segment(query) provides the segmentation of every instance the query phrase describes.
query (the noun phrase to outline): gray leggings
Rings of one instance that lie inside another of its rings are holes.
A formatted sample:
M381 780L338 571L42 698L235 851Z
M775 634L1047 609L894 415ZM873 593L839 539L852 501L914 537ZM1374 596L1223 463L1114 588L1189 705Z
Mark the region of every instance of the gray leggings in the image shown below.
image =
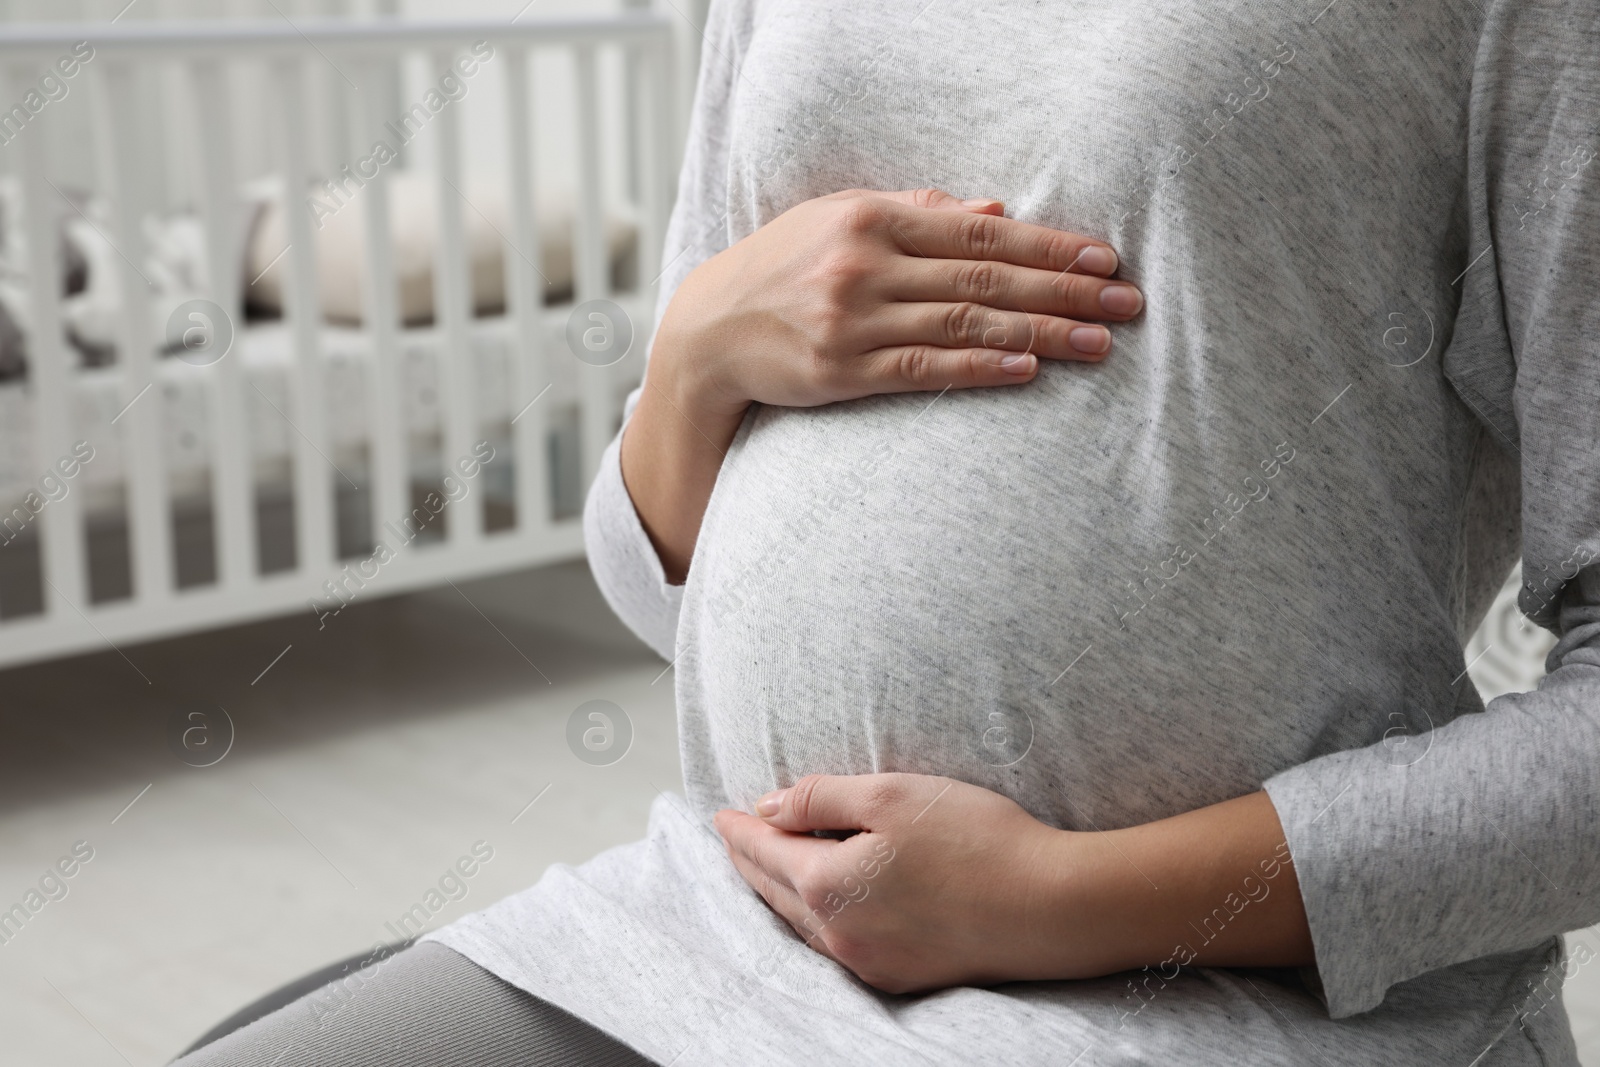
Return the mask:
M613 1038L572 1015L498 979L459 954L436 943L423 942L368 968L366 979L357 973L317 990L186 1055L171 1067L552 1067L579 1064L597 1067L651 1067L651 1062Z

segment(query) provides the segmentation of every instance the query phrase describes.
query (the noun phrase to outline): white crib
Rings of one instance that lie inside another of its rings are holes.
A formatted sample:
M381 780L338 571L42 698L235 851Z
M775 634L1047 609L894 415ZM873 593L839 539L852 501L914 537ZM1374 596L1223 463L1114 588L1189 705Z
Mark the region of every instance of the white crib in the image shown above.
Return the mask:
M85 368L63 334L59 225L80 208L59 191L57 158L73 149L43 110L3 147L20 187L30 286L26 381L13 382L0 421L31 428L6 457L52 491L0 499L0 523L13 516L0 560L0 666L296 611L335 607L334 586L374 596L580 555L578 500L620 418L621 400L640 374L671 187L682 61L668 17L636 10L612 18L487 23L321 22L136 23L9 27L0 40L0 109L22 100L41 72L87 38L95 55L74 77L94 116L94 191L104 197L122 301L112 365ZM392 168L380 168L348 206L365 220L361 326L331 326L321 314L315 225L304 191L369 150L376 130L406 110L401 71L419 55L440 70L480 40L492 43L496 73L473 92L494 95L504 113L504 315L475 317L465 235L476 209L466 198L461 128L471 94L431 118L436 221L431 326L406 326L400 319L389 228ZM234 326L233 350L209 366L160 355L146 276L146 213L173 196L149 167L152 136L187 146L198 170L186 174L205 241L204 294ZM541 149L532 76L555 57L571 78L554 105L570 112L576 150L561 154L573 189L571 298L549 306L541 274L536 155ZM233 222L249 153L262 154L282 184L282 320L246 321L241 243ZM578 360L565 341L574 307L592 300L613 300L637 333L629 355L606 367ZM461 501L442 507L442 536L406 544L394 532L480 439L497 451ZM606 233L618 217L632 228L628 269L619 269ZM245 96L260 102L275 120L261 130L237 121ZM106 553L126 561L123 584L99 580ZM266 446L263 400L276 414L281 455ZM89 471L116 471L115 484L90 491ZM96 451L88 465L70 461L80 439ZM619 193L602 180L602 168L626 175ZM372 575L374 545L395 550Z

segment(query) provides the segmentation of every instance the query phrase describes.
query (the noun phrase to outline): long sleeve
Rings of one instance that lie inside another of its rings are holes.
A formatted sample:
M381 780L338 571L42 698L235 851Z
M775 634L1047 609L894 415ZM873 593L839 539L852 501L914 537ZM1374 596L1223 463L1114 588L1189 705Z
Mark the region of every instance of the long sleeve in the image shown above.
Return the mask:
M667 229L655 317L656 323L681 282L695 267L728 246L726 170L728 130L738 69L749 33L748 5L718 0L711 8L677 200ZM625 485L620 467L620 443L641 391L637 388L626 401L621 431L602 455L599 473L586 498L583 527L589 562L599 587L614 611L645 643L669 661L673 658L682 587L668 584L656 552L641 523Z
M1461 961L1535 946L1600 919L1600 302L1600 96L1600 9L1591 0L1499 1L1490 4L1476 61L1468 116L1471 255L1484 254L1462 275L1462 307L1444 364L1458 391L1521 464L1524 613L1559 636L1538 690L1507 695L1430 733L1424 758L1400 767L1381 746L1326 755L1267 781L1294 858L1316 950L1317 972L1330 1014L1338 1018L1370 1010L1399 982Z

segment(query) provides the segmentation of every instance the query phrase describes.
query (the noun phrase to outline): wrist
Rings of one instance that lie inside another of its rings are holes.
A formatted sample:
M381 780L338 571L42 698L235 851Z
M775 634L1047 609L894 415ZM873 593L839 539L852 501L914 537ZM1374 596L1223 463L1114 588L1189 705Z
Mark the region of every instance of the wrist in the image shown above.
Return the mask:
M1154 822L1105 832L1069 832L1054 864L1060 872L1059 917L1066 924L1064 962L1074 970L1065 977L1187 965L1285 967L1315 962L1293 863L1274 810L1263 792Z
M1053 830L1038 868L1044 887L1035 893L1038 914L1031 926L1043 933L1039 940L1050 952L1042 977L1058 979L1090 978L1137 968L1160 956L1163 923L1151 921L1159 896L1127 852L1141 843L1127 839L1128 830L1089 832Z
M742 422L743 411L709 405L666 354L672 350L659 344L659 336L648 363L639 400L622 432L620 451L621 475L640 522L656 551L667 584L682 585L685 581L704 512L728 449Z
M727 375L720 370L725 364L712 342L695 331L682 328L669 311L658 328L652 347L646 375L648 385L685 417L697 423L703 421L717 427L731 423L736 428L752 401L743 391L729 386Z

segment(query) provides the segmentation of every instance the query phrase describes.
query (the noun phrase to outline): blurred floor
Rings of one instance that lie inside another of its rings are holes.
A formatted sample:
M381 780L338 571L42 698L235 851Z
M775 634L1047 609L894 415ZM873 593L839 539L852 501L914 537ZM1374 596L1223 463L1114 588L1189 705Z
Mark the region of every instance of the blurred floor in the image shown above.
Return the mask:
M439 886L441 874L482 840L494 855L433 918L433 927L533 883L550 862L577 862L640 834L656 789L680 790L670 673L611 617L582 564L573 564L352 606L319 630L310 613L207 634L0 672L0 910L11 907L80 839L92 845L95 856L66 882L67 896L46 904L0 952L0 1065L157 1067L224 1016L277 984L394 935L385 927ZM600 698L624 708L636 731L627 755L608 767L585 764L567 746L568 719L581 704ZM236 726L233 747L211 767L188 766L170 745L174 721L204 710L220 743L220 706ZM1600 1067L1600 965L1579 970L1566 994L1586 1067ZM1600 960L1600 931L1580 934Z
M221 1018L279 983L393 936L385 927L438 887L445 870L483 840L494 855L433 918L434 927L533 883L551 862L580 862L605 848L640 836L656 789L681 790L670 672L611 617L582 564L574 564L351 606L320 630L311 614L152 644L0 672L0 911L17 902L80 839L92 845L94 856L0 951L0 1065L161 1065ZM636 732L626 756L610 766L588 766L567 747L567 719L579 705L598 698L624 708ZM168 745L173 717L206 710L218 736L226 730L219 705L237 728L232 750L212 767L187 766Z

